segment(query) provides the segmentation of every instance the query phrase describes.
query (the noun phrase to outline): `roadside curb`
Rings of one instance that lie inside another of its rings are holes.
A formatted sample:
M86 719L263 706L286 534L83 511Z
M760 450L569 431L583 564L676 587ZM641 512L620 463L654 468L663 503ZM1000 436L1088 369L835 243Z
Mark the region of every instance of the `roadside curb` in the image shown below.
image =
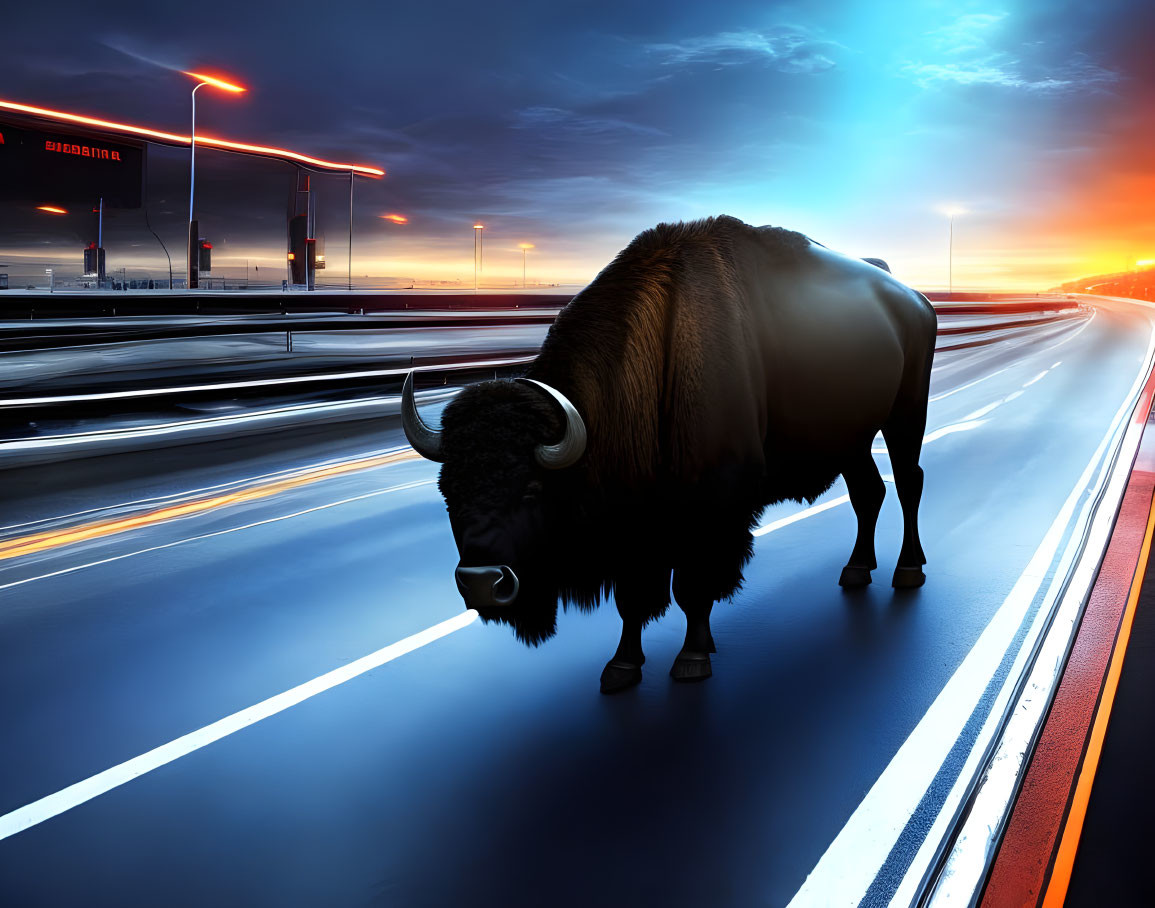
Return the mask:
M1037 618L1046 620L996 735L940 849L940 856L922 884L918 905L963 904L976 905L988 890L990 900L983 905L1014 906L1037 904L1025 891L989 890L993 864L1000 849L1018 856L1029 876L1032 861L1039 872L1050 873L1048 850L1040 861L1024 845L1003 843L1034 757L1040 766L1047 761L1036 749L1049 722L1066 722L1065 707L1056 700L1070 666L1082 656L1072 656L1084 626L1092 627L1088 615L1100 614L1103 602L1114 603L1116 621L1131 584L1155 485L1155 470L1141 470L1152 474L1149 487L1134 474L1155 395L1155 351L1149 346L1141 385L1132 392L1134 403L1120 429L1120 437L1105 462L1101 490L1083 505L1091 511L1085 526L1071 541L1080 550L1063 574L1062 589L1050 610ZM1078 752L1088 733L1084 724L1079 737ZM1139 529L1139 542L1123 528ZM1155 432L1147 438L1148 450L1155 444ZM1130 552L1130 567L1119 551ZM1061 799L1065 809L1069 784ZM1113 580L1115 587L1100 586Z
M1064 901L1118 681L1141 586L1147 569L1155 520L1155 462L1155 433L1145 431L1127 486L1116 523L1059 684L1023 778L982 895L983 908L1029 905L1060 906Z

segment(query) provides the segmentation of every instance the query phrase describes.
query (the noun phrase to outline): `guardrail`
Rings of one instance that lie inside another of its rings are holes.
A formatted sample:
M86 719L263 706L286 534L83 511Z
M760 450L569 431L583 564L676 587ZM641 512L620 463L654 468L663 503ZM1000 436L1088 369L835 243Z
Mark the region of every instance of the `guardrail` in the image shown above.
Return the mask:
M372 368L331 370L294 375L264 375L206 382L205 377L183 383L98 389L64 387L52 393L18 393L0 397L0 430L7 413L9 438L0 442L0 466L12 467L236 437L296 427L380 419L397 413L399 379L414 367L440 375L447 385L452 374L488 372L508 374L536 358L547 324L522 324L521 330L538 334L523 336L520 350L510 350L509 325L501 332L476 331L476 325L434 329L423 333L442 338L462 330L481 335L488 345L463 354L461 349L431 345L422 353L397 356ZM987 344L1022 335L1043 324L1078 315L1078 307L1069 306L1060 311L1038 310L1029 319L1015 313L1009 319L994 312L940 315L940 352ZM225 399L256 391L263 399L227 412L192 415L169 408L165 398L178 401ZM340 389L341 399L295 400L275 396L307 391L323 398L332 389ZM46 410L67 415L47 431L41 416ZM363 333L347 332L360 347L367 338ZM73 363L84 377L93 363ZM156 404L142 413L137 407L151 399ZM402 331L397 341L407 342L413 334ZM68 355L82 354L97 348L85 347ZM53 350L46 355L60 356L64 351ZM307 359L307 365L317 366L317 359ZM109 418L117 409L125 416ZM14 354L0 354L1 361Z
M349 315L415 310L426 311L467 311L473 309L512 309L530 307L560 307L570 300L580 287L504 292L419 291L386 291L238 292L134 291L119 293L88 292L27 294L16 291L0 291L0 319L26 322L48 319L92 319L129 317L316 314Z
M0 352L0 411L156 397L236 392L293 385L325 387L397 375L411 368L438 370L481 367L493 360L523 361L534 357L558 309L535 309L500 312L411 313L406 316L334 318L325 315L294 322L295 327L281 327L266 317L244 320L245 333L238 333L236 321L138 326L137 330L166 332L161 336L132 334L126 339L119 324L111 327L120 339L58 345ZM945 350L996 342L1009 331L1028 329L1077 314L1080 307L1074 302L1044 307L1032 300L1029 308L992 304L959 312L952 306L941 306L939 336L965 336L939 348Z

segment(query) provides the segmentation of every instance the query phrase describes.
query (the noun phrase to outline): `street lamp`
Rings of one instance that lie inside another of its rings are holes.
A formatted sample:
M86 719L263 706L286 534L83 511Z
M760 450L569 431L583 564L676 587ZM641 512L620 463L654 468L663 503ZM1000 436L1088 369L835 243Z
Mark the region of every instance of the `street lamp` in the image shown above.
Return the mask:
M484 225L478 224L473 225L475 233L474 264L474 290L478 291L479 278L483 256L483 235Z
M535 248L534 244L522 243L519 246L523 253L523 289L527 287L526 280L526 254L529 249Z
M948 293L953 295L953 221L955 216L968 213L965 209L957 206L949 206L941 209L941 212L947 216L949 220L948 249Z
M232 93L241 93L247 89L218 78L197 73L185 71L184 74L197 80L197 84L191 91L192 111L190 137L190 180L188 270L187 289L193 289L196 282L194 263L194 256L199 256L198 239L194 218L195 162L196 135L195 128L196 106L196 94L200 87L207 85Z

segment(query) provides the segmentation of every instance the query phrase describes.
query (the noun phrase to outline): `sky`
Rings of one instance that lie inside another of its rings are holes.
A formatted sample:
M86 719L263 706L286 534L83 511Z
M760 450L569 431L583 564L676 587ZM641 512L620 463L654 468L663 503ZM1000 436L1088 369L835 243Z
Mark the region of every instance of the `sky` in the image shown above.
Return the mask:
M752 223L788 226L849 254L887 258L899 278L927 290L947 285L948 223L943 208L954 205L954 286L1041 290L1081 275L1123 270L1155 255L1155 122L1149 114L1155 97L1155 4L1133 0L968 2L659 2L503 3L253 3L182 5L66 2L22 5L5 11L5 53L0 59L0 98L188 133L190 70L232 76L250 89L244 94L198 93L198 131L383 167L387 177L355 182L353 280L473 281L473 223L485 223L485 278L494 282L521 280L522 243L533 243L526 266L530 281L585 283L638 233L656 223L727 213ZM197 160L197 208L221 273L249 266L284 270L284 220L292 169L280 163L204 150ZM0 261L74 259L91 231L88 217L60 219L0 204ZM179 251L187 212L187 149L153 149L148 165L151 226ZM325 175L314 180L330 281L344 280L348 229L348 176ZM160 274L165 258L137 212L111 212L106 227L110 264ZM405 214L405 226L380 219L384 213Z

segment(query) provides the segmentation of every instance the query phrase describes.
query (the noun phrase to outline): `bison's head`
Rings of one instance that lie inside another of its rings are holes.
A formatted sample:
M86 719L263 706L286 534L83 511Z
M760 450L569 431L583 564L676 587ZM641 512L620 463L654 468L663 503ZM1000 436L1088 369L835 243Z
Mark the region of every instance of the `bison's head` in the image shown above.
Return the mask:
M402 416L407 439L420 455L443 464L439 485L445 499L460 558L455 579L468 608L476 609L483 619L510 623L521 640L535 644L551 636L555 629L558 588L554 567L559 553L551 549L558 520L565 520L559 505L564 498L565 474L581 458L587 440L584 422L572 404L556 388L531 380L479 382L464 389L445 409L440 433L429 428L417 414L411 374L403 387Z

